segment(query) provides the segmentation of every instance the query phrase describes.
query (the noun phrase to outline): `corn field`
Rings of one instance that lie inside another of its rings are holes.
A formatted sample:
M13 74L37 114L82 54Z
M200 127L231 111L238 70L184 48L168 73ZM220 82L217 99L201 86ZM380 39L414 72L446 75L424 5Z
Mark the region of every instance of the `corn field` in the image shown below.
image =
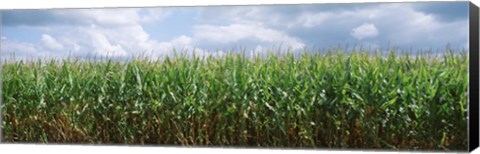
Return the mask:
M221 57L194 57L178 56L157 60L133 59L127 62L107 60L97 61L83 61L76 59L21 61L3 61L1 76L2 84L2 138L3 142L42 143L173 145L192 146L255 147L284 148L343 148L414 150L467 150L468 54L450 50L438 56L402 54L394 50L387 54L358 51L349 53L339 50L330 50L324 53L308 52L295 56L291 54L281 55L269 54L268 58L252 57L231 53Z

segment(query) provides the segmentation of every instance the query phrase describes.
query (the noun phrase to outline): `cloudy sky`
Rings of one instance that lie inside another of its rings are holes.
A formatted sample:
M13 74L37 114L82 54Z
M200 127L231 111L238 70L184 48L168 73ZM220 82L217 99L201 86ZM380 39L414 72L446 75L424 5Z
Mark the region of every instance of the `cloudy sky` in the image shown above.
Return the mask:
M1 15L2 22L1 33L1 49L3 57L15 53L15 57L61 57L71 54L79 57L93 55L126 56L142 52L154 56L171 55L172 48L194 51L196 55L221 55L233 49L244 49L249 53L260 53L272 48L282 47L301 52L305 49L333 48L340 46L359 46L375 48L385 48L395 46L404 49L422 49L426 48L443 49L449 44L455 48L466 48L468 44L468 2L423 2L419 3L389 3L290 5L234 6L140 8L80 9L32 10L2 10Z

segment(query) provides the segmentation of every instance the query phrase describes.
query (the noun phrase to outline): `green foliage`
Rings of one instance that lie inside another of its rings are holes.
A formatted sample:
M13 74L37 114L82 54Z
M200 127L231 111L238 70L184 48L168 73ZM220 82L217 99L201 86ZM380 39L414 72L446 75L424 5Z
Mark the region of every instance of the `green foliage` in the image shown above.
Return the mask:
M2 67L2 92L3 140L9 142L132 144L178 144L188 146L208 145L215 146L236 146L340 148L432 149L441 150L467 150L467 119L468 57L464 54L446 54L440 57L397 55L393 52L386 56L370 54L364 50L347 54L337 50L324 55L314 53L298 55L271 55L267 58L254 57L250 58L237 54L229 54L221 58L203 57L187 58L183 56L154 61L150 61L140 58L128 62L102 61L81 61L77 60L16 62L5 63Z

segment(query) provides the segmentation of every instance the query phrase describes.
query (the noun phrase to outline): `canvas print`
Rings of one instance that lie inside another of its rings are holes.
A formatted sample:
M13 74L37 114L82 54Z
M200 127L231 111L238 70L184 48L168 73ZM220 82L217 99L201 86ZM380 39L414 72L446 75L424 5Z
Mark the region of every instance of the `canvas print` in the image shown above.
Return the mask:
M334 149L417 150L464 151L468 149L468 117L469 19L469 2L418 2L414 3L369 3L323 4L219 6L71 9L1 10L1 141L11 143L133 145L207 147Z

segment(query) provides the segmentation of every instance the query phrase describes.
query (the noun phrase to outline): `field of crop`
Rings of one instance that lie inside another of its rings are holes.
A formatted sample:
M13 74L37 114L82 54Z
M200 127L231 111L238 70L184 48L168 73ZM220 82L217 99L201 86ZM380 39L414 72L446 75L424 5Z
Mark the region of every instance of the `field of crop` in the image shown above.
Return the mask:
M464 53L448 50L440 56L419 55L415 56L393 52L384 55L365 52L354 52L347 54L337 49L323 54L315 53L305 54L295 57L290 54L283 56L272 54L267 58L247 58L238 54L230 54L220 58L188 58L180 56L164 60L152 61L137 59L130 62L63 60L5 62L2 66L2 95L3 141L10 142L125 144L141 144L197 146L210 146L308 148L371 148L396 149L467 150L468 56Z

